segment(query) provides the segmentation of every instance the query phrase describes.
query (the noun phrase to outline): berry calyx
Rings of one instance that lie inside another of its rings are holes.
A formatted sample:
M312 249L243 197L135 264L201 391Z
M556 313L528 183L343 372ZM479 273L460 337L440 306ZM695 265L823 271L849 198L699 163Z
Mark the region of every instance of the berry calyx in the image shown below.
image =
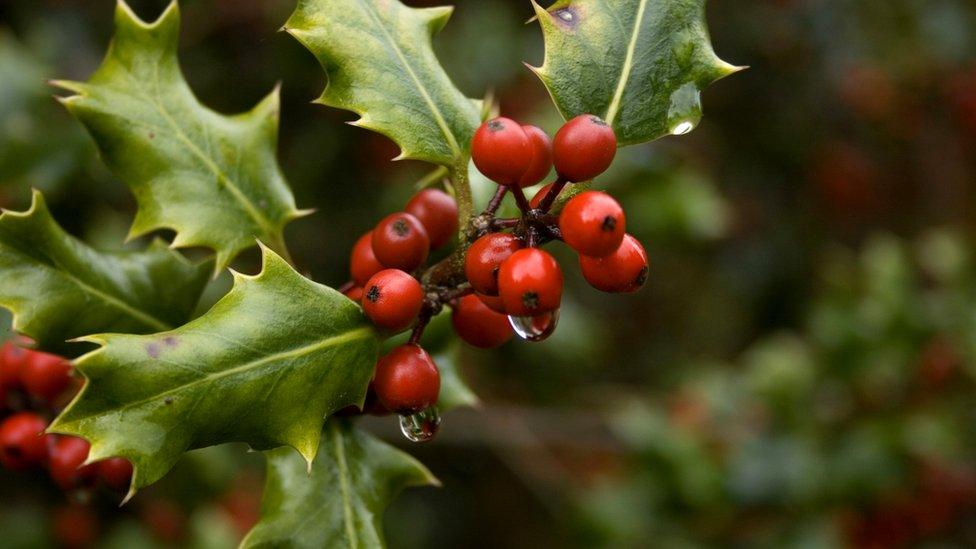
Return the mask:
M472 158L479 171L489 179L503 186L516 186L532 165L535 154L535 150L524 130L519 124L509 118L499 117L483 123L476 132L472 141Z
M366 314L377 327L392 331L399 331L409 327L421 310L423 302L423 293L420 283L410 275L400 270L394 269L388 269L378 273L371 278L364 287L365 291L362 298L362 305Z
M51 477L58 486L65 490L69 490L89 485L94 479L97 472L96 464L82 465L87 459L90 448L90 444L85 440L77 437L69 436L59 436L51 448L48 463L48 469Z
M129 490L133 473L133 467L131 462L127 459L115 457L104 460L97 463L97 471L98 477L107 487L118 492L125 492Z
M430 249L437 249L448 243L457 232L459 224L458 207L455 199L448 194L441 190L428 188L417 193L406 205L405 211L418 219L426 230L430 241Z
M559 309L563 286L563 275L557 262L550 254L536 248L527 248L515 252L502 264L498 274L499 293L505 308L511 316L533 316Z
M39 415L29 412L21 412L6 418L0 425L0 463L8 469L19 471L42 465L48 457L48 444L47 437L43 434L48 424Z
M581 255L579 259L583 276L591 286L602 291L612 293L633 293L640 289L646 281L648 274L648 262L646 253L643 247L637 239L628 233L621 244L615 252L607 256L596 258Z
M71 381L71 372L72 368L70 362L59 356L35 351L30 353L21 373L21 381L26 391L32 396L49 402L53 401L67 388Z
M506 315L500 314L489 308L476 295L468 295L461 298L453 308L452 317L452 324L461 339L473 346L485 349L497 347L509 341L515 335Z
M552 144L549 137L542 129L535 126L527 125L522 127L529 141L533 154L531 163L519 181L519 186L523 188L537 184L547 176L552 168Z
M386 409L405 415L418 412L436 404L440 389L440 374L430 355L418 345L406 344L395 348L379 360L373 383L378 399Z
M498 295L498 274L501 264L522 247L521 241L514 235L507 233L492 233L481 237L472 244L466 253L464 266L467 279L474 289L479 293L491 296Z
M375 274L385 268L375 256L372 246L372 230L361 236L356 242L351 252L350 269L350 273L353 280L359 286L365 285L368 280Z
M557 132L553 144L553 157L555 169L560 176L571 182L588 181L603 173L611 164L616 154L617 142L613 129L605 122L597 116L586 114L575 117L569 121Z
M418 268L426 261L431 245L427 231L416 217L406 212L399 212L390 215L383 219L373 230L371 244L376 258L384 267L392 269L398 269L409 272Z
M559 225L563 238L568 245L580 254L592 257L601 257L616 252L625 236L626 220L624 212L619 203L608 194L595 191L586 191L572 198L565 206L559 218Z

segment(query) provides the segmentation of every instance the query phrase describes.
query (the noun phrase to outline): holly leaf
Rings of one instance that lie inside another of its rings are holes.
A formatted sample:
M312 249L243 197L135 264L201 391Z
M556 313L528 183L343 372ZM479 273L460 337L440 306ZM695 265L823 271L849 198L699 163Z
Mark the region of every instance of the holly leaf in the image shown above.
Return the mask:
M341 421L330 420L322 441L318 458L309 474L302 460L287 450L275 450L267 453L268 473L263 499L261 520L242 542L243 548L284 547L317 549L323 547L337 548L384 547L381 521L384 510L403 489L412 486L439 485L435 477L420 463L408 455Z
M712 48L705 23L705 0L558 0L546 10L533 1L545 40L545 61L541 67L529 67L543 80L562 116L569 118L582 114L596 114L612 124L621 145L642 143L670 134L682 134L691 131L701 119L700 91L716 80L740 70L717 57Z
M244 442L259 450L291 445L311 464L317 452L323 422L330 413L349 405L362 405L375 362L380 340L355 303L336 291L302 277L277 255L263 246L263 270L255 277L234 273L233 289L203 316L175 330L147 336L101 335L82 338L102 347L79 358L75 366L88 379L81 393L51 427L51 431L86 437L92 444L89 462L113 456L127 457L135 466L133 490L159 480L187 450L233 441Z
M405 6L397 0L299 0L298 7L283 28L316 56L326 73L327 85L318 103L355 112L361 117L352 124L376 131L393 139L402 149L398 159L418 159L454 168L466 158L471 139L480 121L480 102L465 97L454 85L435 56L431 42L432 36L441 30L453 12L451 6L418 9Z
M65 354L73 351L65 341L90 334L104 332L146 333L166 330L185 322L190 318L206 284L211 266L210 262L194 265L159 241L155 241L144 251L108 253L94 250L65 232L52 217L41 193L35 190L31 208L24 212L5 211L0 217L0 305L13 312L13 329L34 339L40 348Z
M108 166L132 189L139 206L130 234L130 238L160 229L175 230L175 247L203 246L216 250L216 270L220 270L241 251L254 245L257 238L282 251L284 225L307 212L298 211L276 159L279 94L277 88L249 112L234 116L221 115L203 106L193 94L181 72L177 57L180 16L175 0L153 24L142 22L122 0L118 1L115 13L116 34L101 66L87 82L55 81L56 85L77 94L60 100L88 129Z
M441 389L438 403L438 407L441 412L446 412L459 407L480 407L480 400L463 379L459 370L459 364L461 356L461 348L459 343L455 342L440 352L435 353L433 357L439 369L441 378Z

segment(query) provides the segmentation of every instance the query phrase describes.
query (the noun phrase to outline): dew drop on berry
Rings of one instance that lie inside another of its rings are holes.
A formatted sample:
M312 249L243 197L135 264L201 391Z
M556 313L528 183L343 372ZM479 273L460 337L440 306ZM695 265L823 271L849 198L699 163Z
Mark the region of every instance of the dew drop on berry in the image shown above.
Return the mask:
M432 440L437 434L441 421L441 417L436 406L434 406L410 415L401 415L399 418L400 429L405 438L413 442L426 442Z
M545 340L555 332L559 317L559 309L539 315L522 317L516 316L509 316L509 321L513 329L518 336L523 339L530 342L540 342Z

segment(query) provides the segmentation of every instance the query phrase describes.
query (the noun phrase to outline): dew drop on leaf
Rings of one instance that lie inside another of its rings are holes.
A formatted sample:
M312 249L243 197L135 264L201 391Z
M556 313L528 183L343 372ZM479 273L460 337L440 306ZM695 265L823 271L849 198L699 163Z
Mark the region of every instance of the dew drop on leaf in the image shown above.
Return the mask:
M530 342L539 342L544 340L553 334L557 326L559 317L559 309L542 315L521 317L515 316L509 316L509 321L516 334L521 338Z
M698 124L702 117L701 92L694 83L687 83L676 90L671 96L667 122L669 130L672 135L683 135L692 131Z
M434 406L410 415L401 415L399 418L400 429L405 438L413 442L426 442L432 440L438 432L441 421L441 417L436 406Z

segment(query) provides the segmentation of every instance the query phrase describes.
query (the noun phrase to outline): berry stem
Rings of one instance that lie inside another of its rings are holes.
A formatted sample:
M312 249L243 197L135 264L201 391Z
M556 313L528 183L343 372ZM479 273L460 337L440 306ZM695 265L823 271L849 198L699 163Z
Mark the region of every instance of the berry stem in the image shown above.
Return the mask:
M528 213L532 209L526 197L522 188L514 185L511 189L513 195L519 208L523 215Z
M495 194L490 201L487 206L484 213L493 217L497 212L504 198L508 191L508 188L503 186L499 186Z
M560 176L553 184L549 191L540 203L538 208L544 212L549 212L556 199L565 187L568 182L566 179Z
M490 229L494 230L499 230L513 228L517 226L521 222L521 218L512 218L508 219L495 219L491 221Z
M465 232L474 214L474 209L472 193L469 181L468 166L468 160L466 156L455 166L451 170L451 181L454 192L455 199L458 205L458 215L460 222L459 226L460 230L459 234L461 243L465 244L467 241ZM460 256L463 262L463 249ZM460 248L466 248L466 246L461 246Z
M425 309L425 311L420 315L408 341L408 344L413 345L419 345L421 339L424 332L432 317L430 311Z

